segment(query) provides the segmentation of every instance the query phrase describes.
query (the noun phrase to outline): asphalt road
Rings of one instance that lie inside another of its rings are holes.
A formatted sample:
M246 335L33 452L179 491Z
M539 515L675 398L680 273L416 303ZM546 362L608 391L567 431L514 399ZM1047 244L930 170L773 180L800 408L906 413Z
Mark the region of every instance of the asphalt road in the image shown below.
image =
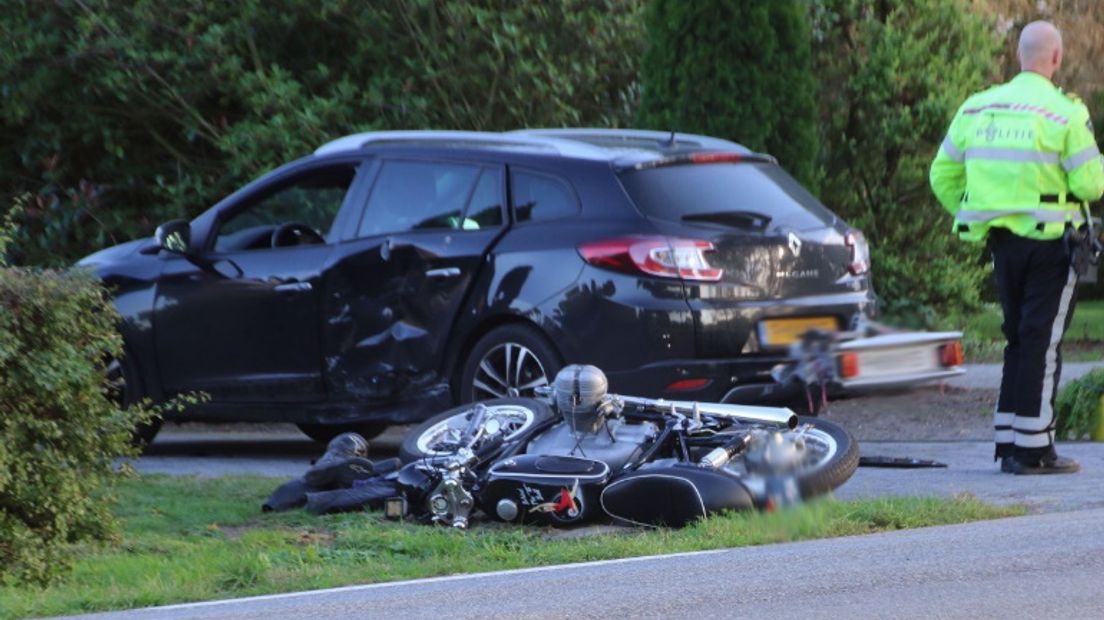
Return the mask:
M1074 458L1081 464L1082 470L1078 474L1049 476L1017 476L1000 473L998 464L993 461L993 443L950 441L946 442L860 442L860 454L868 456L906 457L932 460L947 464L947 468L893 469L860 467L852 478L835 492L835 498L843 500L892 496L949 496L969 494L993 504L1026 504L1034 512L1070 511L1091 508L1104 508L1104 443L1082 442L1059 443L1056 448L1060 454Z
M240 619L427 618L707 618L959 618L1012 617L1099 618L1104 607L1104 532L1104 508L872 535L757 547L472 575L166 607L94 616L100 618Z
M966 366L967 371L964 375L948 380L947 385L968 389L999 389L1002 365L998 364L971 364ZM1079 378L1095 368L1104 366L1104 360L1094 362L1067 362L1063 364L1060 380L1060 385Z

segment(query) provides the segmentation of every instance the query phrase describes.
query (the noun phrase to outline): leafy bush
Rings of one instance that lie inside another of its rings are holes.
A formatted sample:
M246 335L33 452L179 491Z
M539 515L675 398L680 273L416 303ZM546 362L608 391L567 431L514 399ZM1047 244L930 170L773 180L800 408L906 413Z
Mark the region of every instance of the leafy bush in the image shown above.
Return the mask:
M111 488L117 477L113 463L117 457L135 454L130 443L135 425L151 415L140 408L122 410L109 398L104 361L121 353L121 340L114 328L118 317L104 288L89 274L76 270L40 270L8 266L3 257L13 232L9 220L0 224L0 582L45 583L65 571L71 561L65 545L85 539L101 539L111 534L115 523L108 509Z
M25 264L63 265L107 243L145 234L164 219L196 214L244 182L335 137L363 130L430 128L497 130L530 126L625 125L634 110L636 71L643 49L642 0L565 0L561 2L516 2L512 0L244 0L236 2L69 0L10 0L0 14L0 194L34 192L15 251Z
M1061 388L1055 403L1057 419L1056 436L1060 439L1074 440L1087 438L1091 433L1097 420L1097 413L1101 407L1101 399L1104 394L1104 368L1097 368L1077 380L1069 382Z
M778 0L770 2L733 2L726 0L652 0L645 15L650 44L640 71L642 84L640 124L647 127L713 135L734 140L754 150L769 152L802 183L815 186L817 141L816 82L811 63L811 34L804 1Z
M821 81L820 103L822 158L825 174L821 197L826 204L865 232L872 245L875 282L885 310L894 320L929 327L940 315L976 310L985 274L980 246L958 242L951 233L951 218L933 197L926 181L929 166L958 106L971 94L989 85L995 78L1000 39L991 24L966 10L963 0L917 0L910 2L884 2L880 0L817 0L813 3L815 71Z

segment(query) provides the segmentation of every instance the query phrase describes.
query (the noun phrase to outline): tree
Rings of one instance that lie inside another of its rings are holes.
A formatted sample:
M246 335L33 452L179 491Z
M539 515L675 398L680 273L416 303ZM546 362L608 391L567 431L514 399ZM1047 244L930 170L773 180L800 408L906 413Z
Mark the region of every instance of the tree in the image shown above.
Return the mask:
M976 308L985 276L980 247L959 242L951 232L951 218L935 200L928 187L927 170L956 110L968 96L995 81L1000 38L986 19L967 12L963 0L918 0L902 3L873 0L819 0L814 4L815 64L822 88L820 113L825 177L822 195L824 202L866 233L872 247L875 282L886 311L897 319L921 325L934 323L935 317Z
M645 20L650 45L642 63L639 123L647 127L712 135L737 141L754 150L771 153L804 184L815 184L817 143L815 94L816 86L811 64L811 35L804 1L780 0L769 2L747 2L736 0L653 0L646 11Z

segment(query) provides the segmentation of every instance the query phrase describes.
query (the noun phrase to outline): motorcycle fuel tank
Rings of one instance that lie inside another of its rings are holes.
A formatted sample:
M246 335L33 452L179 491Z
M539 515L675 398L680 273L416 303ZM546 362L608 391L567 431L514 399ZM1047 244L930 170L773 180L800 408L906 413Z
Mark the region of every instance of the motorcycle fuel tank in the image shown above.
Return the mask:
M585 522L600 514L599 495L610 477L610 467L603 462L590 459L565 456L533 455L521 455L498 462L488 471L486 483L478 499L485 513L501 520L516 522L536 522L561 526Z

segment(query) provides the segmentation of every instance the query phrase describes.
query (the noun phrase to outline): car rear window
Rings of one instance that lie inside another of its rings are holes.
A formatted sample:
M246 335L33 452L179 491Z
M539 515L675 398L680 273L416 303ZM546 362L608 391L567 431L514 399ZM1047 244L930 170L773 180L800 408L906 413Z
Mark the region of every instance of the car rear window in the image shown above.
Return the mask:
M741 162L675 165L626 172L621 175L622 182L633 201L645 216L664 220L679 221L728 212L741 212L764 215L770 218L768 228L783 227L799 230L817 228L832 224L837 218L778 165L766 163Z
M573 191L566 181L549 175L516 170L511 173L512 197L516 221L521 222L558 219L578 215L579 207Z

